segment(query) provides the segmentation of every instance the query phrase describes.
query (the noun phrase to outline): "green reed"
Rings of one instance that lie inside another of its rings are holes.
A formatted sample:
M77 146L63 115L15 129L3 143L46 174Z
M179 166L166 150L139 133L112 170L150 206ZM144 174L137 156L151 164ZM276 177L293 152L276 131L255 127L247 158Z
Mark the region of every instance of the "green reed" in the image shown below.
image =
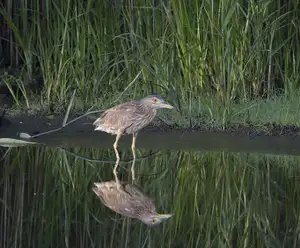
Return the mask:
M32 148L13 149L5 158L2 168L1 192L1 237L2 247L11 247L26 246L30 247L51 246L76 247L249 247L292 247L299 244L299 190L297 186L299 179L299 158L282 156L258 156L254 154L232 154L220 152L176 152L162 151L159 155L137 163L138 183L145 193L154 198L159 212L174 213L171 219L155 228L150 228L138 221L128 219L114 213L104 206L91 190L93 182L112 180L112 165L87 162L53 148L38 147ZM74 151L93 158L114 160L114 154L111 150L83 149L74 149ZM128 179L127 167L121 169L120 174L124 180ZM129 149L122 151L122 159L128 159L131 155Z
M220 124L226 126L232 119L233 114L232 105L262 97L270 98L279 91L283 91L286 98L292 97L298 88L299 80L299 20L298 1L283 3L276 1L246 1L237 0L215 1L161 1L145 0L127 1L122 6L121 1L93 1L89 0L84 2L72 0L64 1L22 1L13 8L8 8L10 1L0 9L8 26L14 34L13 44L17 47L24 73L19 76L24 84L36 74L43 75L43 88L41 97L36 97L42 106L56 105L61 112L68 101L75 88L78 108L83 110L93 106L103 107L112 102L143 96L151 92L164 95L175 103L181 115L186 117L189 122L194 118L193 107L202 104L206 104L212 117L220 120ZM12 84L11 80L4 83Z

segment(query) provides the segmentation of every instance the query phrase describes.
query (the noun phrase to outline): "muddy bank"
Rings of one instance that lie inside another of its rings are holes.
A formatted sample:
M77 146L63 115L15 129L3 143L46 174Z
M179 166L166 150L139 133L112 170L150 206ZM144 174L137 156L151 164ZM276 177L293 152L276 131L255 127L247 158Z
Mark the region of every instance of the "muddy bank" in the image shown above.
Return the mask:
M206 127L200 127L192 129L175 126L162 125L158 126L151 125L142 130L139 134L137 144L138 148L153 149L186 150L219 150L237 152L252 152L276 154L300 155L300 128L292 126L282 126L271 124L265 125L258 128L250 125L246 126L245 125L235 124L224 130ZM111 148L114 141L115 137L103 132L94 132L92 123L96 116L89 116L81 119L61 130L57 132L37 137L30 140L42 143L48 146ZM62 126L63 116L19 116L15 117L9 116L4 116L0 122L0 138L19 138L19 133L24 132L33 135L48 131ZM125 135L120 141L120 148L130 148L131 140L131 136Z

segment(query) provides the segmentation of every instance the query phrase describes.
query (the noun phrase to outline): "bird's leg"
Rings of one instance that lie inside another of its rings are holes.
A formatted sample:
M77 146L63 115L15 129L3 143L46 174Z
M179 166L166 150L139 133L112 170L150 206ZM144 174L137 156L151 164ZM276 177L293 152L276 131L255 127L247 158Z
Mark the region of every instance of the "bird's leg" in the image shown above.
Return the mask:
M137 133L134 133L133 136L132 141L132 145L131 147L133 155L133 160L131 168L132 178L132 183L135 179L135 174L134 169L136 158L135 148Z
M120 158L117 148L119 139L120 139L122 133L120 132L118 132L116 138L116 139L113 146L114 148L115 154L117 159L116 160L115 167L114 165L113 173L115 177L115 179L117 186L118 190L120 187L120 182L117 175L117 169L120 159Z

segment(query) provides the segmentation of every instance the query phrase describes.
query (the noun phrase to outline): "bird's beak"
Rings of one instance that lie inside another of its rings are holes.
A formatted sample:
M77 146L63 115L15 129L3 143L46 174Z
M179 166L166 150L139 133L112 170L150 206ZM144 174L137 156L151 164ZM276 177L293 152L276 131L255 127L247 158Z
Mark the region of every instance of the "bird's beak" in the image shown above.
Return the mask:
M172 109L175 108L171 105L167 103L161 103L159 106L162 108Z
M158 214L158 218L161 220L165 220L168 219L174 215L171 214Z

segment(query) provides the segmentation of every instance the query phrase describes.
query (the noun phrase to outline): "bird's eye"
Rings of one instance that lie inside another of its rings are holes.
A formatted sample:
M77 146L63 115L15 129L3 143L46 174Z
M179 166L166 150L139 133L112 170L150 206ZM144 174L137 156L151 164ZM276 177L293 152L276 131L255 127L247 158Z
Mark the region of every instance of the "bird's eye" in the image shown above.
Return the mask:
M152 224L155 224L156 222L156 220L154 219L152 219Z
M153 103L154 102L157 102L157 98L152 98Z

